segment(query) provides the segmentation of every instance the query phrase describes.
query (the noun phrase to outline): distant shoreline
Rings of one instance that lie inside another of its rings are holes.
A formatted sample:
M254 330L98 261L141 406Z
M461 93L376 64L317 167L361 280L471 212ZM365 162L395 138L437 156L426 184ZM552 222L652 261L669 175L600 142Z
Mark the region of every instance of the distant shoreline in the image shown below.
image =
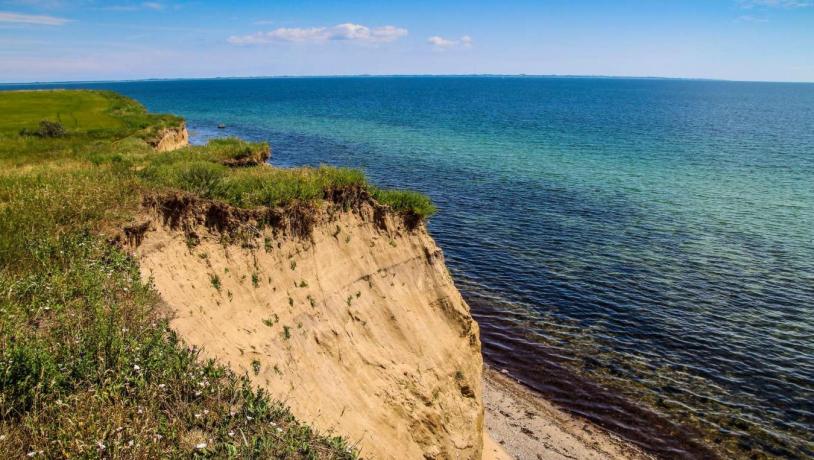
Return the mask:
M601 75L515 74L485 74L349 74L327 75L282 75L195 77L180 77L97 80L68 80L17 82L0 82L0 86L58 85L63 84L75 85L80 84L97 84L143 82L192 81L288 79L320 79L385 78L515 78L542 79L619 80L645 80L668 81L703 82L752 83L805 85L814 85L814 82L798 81L742 80L721 79L701 77L688 77Z

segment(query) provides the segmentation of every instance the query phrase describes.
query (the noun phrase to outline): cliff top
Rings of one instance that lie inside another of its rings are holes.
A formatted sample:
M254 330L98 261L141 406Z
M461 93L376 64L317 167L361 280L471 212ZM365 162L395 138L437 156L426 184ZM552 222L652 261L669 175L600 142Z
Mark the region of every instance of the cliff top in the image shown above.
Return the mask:
M110 92L90 91L0 91L0 350L0 451L13 455L75 456L184 457L196 452L202 455L305 458L353 458L355 454L342 438L324 436L293 418L288 409L214 361L201 362L197 351L185 348L169 328L153 287L140 279L137 262L109 242L112 233L135 220L146 197L182 197L244 210L332 205L353 206L352 200L365 200L407 217L423 219L435 209L426 197L412 192L378 190L366 182L361 171L327 167L284 170L265 165L269 146L230 139L164 153L155 152L156 138L184 128L182 119L171 115L152 115L134 101Z

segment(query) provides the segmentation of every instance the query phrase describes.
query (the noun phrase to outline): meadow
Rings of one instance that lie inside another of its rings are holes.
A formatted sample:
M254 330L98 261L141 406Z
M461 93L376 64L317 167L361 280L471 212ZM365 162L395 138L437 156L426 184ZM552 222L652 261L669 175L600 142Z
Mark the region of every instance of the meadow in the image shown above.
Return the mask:
M365 193L393 210L424 219L436 210L427 197L413 192L382 190L367 183L362 171L330 167L283 169L267 166L268 145L226 139L164 153L155 152L149 142L164 129L181 126L182 120L174 115L152 115L136 102L108 91L0 91L0 451L10 456L162 458L191 457L356 458L353 448L343 438L318 432L294 418L285 406L215 361L206 361L178 340L161 311L160 300L148 281L141 279L136 261L111 242L111 235L137 216L145 193L182 192L244 208L293 206L305 202L318 207L329 193L349 189Z

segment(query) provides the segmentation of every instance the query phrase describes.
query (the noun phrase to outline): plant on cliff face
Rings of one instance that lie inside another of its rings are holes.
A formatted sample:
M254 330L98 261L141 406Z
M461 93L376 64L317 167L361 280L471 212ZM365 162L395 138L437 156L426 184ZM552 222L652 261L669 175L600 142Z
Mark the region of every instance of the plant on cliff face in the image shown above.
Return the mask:
M221 284L220 277L216 274L210 274L210 282L213 288L215 288L219 293L221 289Z

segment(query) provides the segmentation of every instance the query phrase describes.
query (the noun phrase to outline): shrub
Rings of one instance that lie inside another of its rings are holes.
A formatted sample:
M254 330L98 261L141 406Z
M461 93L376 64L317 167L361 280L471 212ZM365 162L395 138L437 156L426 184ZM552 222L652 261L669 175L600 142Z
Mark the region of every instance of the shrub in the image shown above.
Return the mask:
M64 126L59 122L52 122L47 120L43 120L39 122L39 127L37 133L40 137L47 138L61 137L66 134Z

